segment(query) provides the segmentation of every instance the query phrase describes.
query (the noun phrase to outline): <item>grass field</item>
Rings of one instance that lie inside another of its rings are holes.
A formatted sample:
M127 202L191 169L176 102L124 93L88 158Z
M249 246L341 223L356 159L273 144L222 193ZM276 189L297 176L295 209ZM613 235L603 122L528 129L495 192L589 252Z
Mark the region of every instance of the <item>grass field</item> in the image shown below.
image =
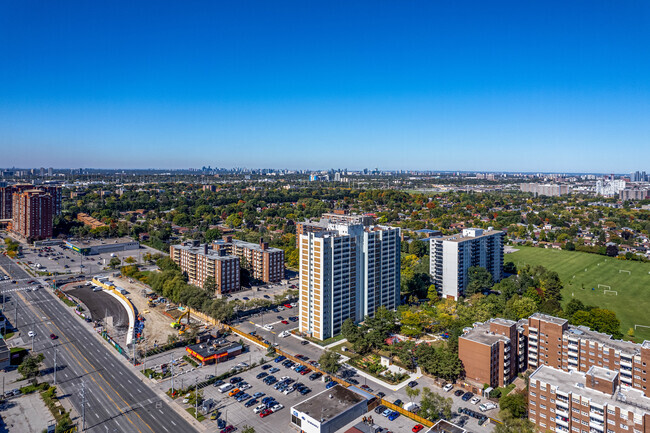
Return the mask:
M594 254L527 247L517 247L519 251L505 255L504 262L514 262L516 266L531 265L541 265L558 273L564 285L563 306L573 298L580 299L583 303L609 309L615 312L621 323L621 332L624 334L635 325L643 325L650 326L650 263L646 263L626 261ZM650 328L638 328L635 332L635 341L650 340ZM612 290L618 293L605 293L605 290ZM620 270L631 271L622 273Z

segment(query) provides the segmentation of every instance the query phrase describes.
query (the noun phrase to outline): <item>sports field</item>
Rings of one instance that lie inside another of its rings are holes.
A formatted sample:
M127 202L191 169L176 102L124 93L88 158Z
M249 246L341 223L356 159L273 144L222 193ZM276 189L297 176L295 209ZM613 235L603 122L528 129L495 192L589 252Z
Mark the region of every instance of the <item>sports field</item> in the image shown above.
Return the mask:
M621 323L621 332L625 334L636 325L645 325L649 328L636 327L635 341L650 338L650 263L626 261L599 255L586 253L528 247L517 247L519 251L504 255L504 262L514 262L517 266L528 264L532 266L541 265L558 273L564 285L563 298L564 305L572 299L576 298L587 304L609 309L615 312Z

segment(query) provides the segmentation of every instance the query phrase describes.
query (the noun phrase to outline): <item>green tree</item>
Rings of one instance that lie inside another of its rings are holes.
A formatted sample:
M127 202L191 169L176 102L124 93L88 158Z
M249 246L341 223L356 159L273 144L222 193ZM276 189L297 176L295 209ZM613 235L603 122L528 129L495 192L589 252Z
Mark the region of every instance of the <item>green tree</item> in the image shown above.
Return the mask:
M516 418L509 414L505 411L501 411L500 415L503 422L502 424L497 424L494 430L494 433L536 433L537 429L534 423L532 423L529 419L525 418Z
M325 351L321 357L319 358L319 362L323 370L329 373L334 374L339 370L340 366L339 362L341 357L338 353L330 351Z
M242 428L242 433L255 433L255 429L253 427L246 425L245 424Z
M433 284L431 284L428 289L427 293L427 297L431 302L435 303L438 299L438 294L436 286Z
M359 328L350 317L343 322L341 329L341 333L351 344L355 344L358 340L364 338L360 328Z
M499 406L502 411L507 411L512 417L517 418L525 418L527 415L527 399L526 395L522 392L511 392L510 394L502 396L499 400Z
M117 257L114 257L110 259L109 266L114 269L115 268L121 264L121 260Z
M213 294L216 289L216 282L213 276L209 276L204 280L203 289L206 290L208 293Z
M419 388L415 388L407 387L405 388L408 399L409 397L410 402L413 402L414 398L420 395L420 390Z
M128 264L132 264L136 262L136 259L130 256L125 259L124 258L124 262Z
M40 370L40 366L44 359L44 355L41 353L37 354L31 354L25 357L21 363L18 368L18 372L26 379L37 376Z
M425 256L427 253L427 247L425 243L419 240L414 240L410 243L409 248L409 254L413 254L420 258Z
M468 269L468 285L465 291L466 297L476 293L481 293L490 289L491 289L494 284L493 278L491 274L484 268L479 266L473 266Z
M452 404L453 402L451 398L446 398L439 394L432 391L427 387L422 388L423 393L420 404L420 410L417 414L432 421L442 418L450 419L452 414Z

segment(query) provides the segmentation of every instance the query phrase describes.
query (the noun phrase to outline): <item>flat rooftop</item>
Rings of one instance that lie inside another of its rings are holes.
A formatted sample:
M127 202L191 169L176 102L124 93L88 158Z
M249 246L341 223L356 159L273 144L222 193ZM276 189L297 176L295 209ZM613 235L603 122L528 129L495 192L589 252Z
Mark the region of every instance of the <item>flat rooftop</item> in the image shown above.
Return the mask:
M445 420L441 419L435 424L431 428L427 433L467 433L468 431L456 425Z
M273 252L277 252L282 251L281 249L273 247L269 247L264 250L262 248L259 244L233 239L232 242L234 244L245 247L252 250L263 251Z
M367 400L365 397L340 385L336 385L328 390L326 390L292 407L292 411L295 410L305 414L324 423L339 415L343 412L356 405Z
M540 366L536 371L531 374L530 381L536 380L557 388L561 392L574 394L587 398L592 402L603 406L607 405L615 406L642 416L650 412L650 398L645 397L641 391L628 387L619 386L616 390L613 395L605 393L586 387L586 374L581 372L573 371L566 372L546 366Z
M538 319L549 323L555 323L553 324L563 325L568 322L568 320L561 318L541 313L537 312L530 316L530 318L534 319Z
M76 246L85 248L89 247L105 245L111 245L131 243L139 243L135 240L127 237L120 238L97 239L81 240L68 240L67 242Z
M230 255L222 255L218 252L208 247L207 254L205 252L204 245L198 246L186 245L180 244L178 245L173 245L174 248L180 250L185 250L195 254L205 255L207 257L213 260L228 260L237 259L237 257Z
M495 230L484 230L480 235L472 236L465 236L461 233L445 236L440 237L435 239L438 241L456 242L458 243L487 237L499 234L503 234L503 231Z
M235 350L243 347L238 343L228 342L225 344L220 345L203 343L185 346L194 352L205 358L215 355L230 351L234 349Z
M632 355L640 354L640 350L642 345L626 341L612 339L611 335L598 332L583 326L578 326L578 327L570 325L568 330L565 334L572 337L585 339L591 341L593 341L609 348Z
M460 337L469 340L473 341L490 346L500 341L509 342L510 338L506 336L492 332L490 330L490 321L484 323L478 324L471 329Z

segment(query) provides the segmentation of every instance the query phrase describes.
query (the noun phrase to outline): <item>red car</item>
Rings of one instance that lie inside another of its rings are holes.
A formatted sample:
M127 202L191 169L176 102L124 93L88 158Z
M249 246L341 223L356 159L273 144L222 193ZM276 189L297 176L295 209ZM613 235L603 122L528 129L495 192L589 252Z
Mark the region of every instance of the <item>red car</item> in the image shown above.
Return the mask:
M234 426L230 425L228 425L228 426L221 430L220 429L220 433L230 433L234 431L235 430Z
M284 307L288 309L290 309L293 307L289 304L284 304Z
M311 372L312 370L308 368L305 368L307 369L301 371L300 373L301 375L305 375Z
M59 337L58 336L52 333L51 335L50 333L50 338L51 340L55 340Z
M416 433L423 429L424 428L423 425L419 424L417 424L412 428L412 432Z
M290 323L286 320L282 320L281 323L286 325Z
M260 417L263 418L273 413L274 412L270 409L266 409L260 413Z

